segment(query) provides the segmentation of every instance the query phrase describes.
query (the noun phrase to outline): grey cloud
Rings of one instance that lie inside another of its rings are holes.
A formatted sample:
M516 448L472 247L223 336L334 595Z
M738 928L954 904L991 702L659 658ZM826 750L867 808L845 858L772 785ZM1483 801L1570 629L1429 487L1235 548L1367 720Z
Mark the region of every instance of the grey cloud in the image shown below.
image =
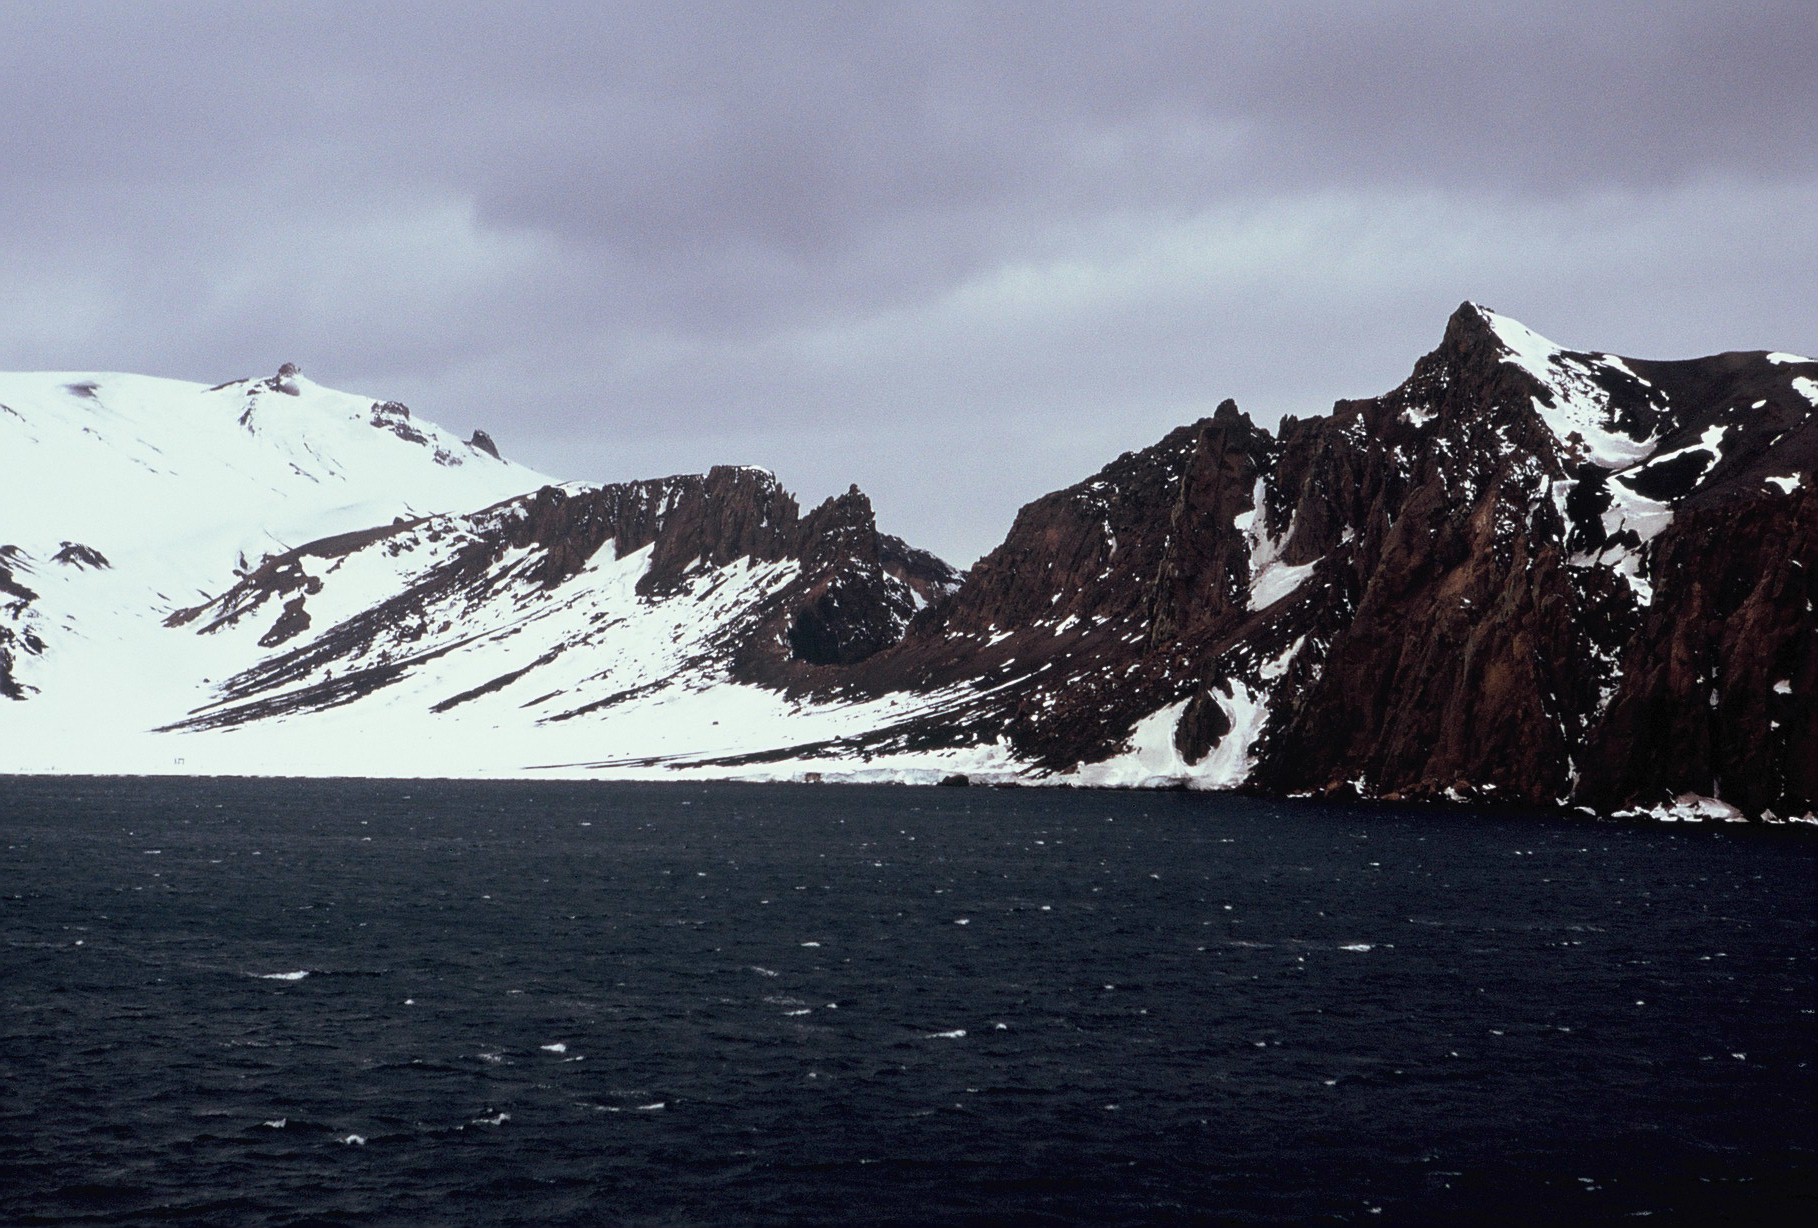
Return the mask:
M991 543L1018 503L1232 394L1266 420L1388 387L1462 297L1483 298L1562 339L1663 357L1738 344L1814 349L1810 296L1818 174L1808 98L1818 43L1808 4L1573 5L1026 3L547 5L494 8L415 4L12 4L0 9L0 242L0 366L129 367L211 380L294 359L325 381L410 400L456 428L479 421L563 477L626 477L735 459L767 464L823 493L859 479L900 528L964 557Z

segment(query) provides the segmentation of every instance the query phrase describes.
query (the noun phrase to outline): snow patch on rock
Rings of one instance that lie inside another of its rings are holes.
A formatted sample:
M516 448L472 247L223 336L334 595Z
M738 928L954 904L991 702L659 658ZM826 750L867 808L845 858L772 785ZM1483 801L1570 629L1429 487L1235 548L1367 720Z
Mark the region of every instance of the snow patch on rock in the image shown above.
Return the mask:
M1251 509L1234 516L1233 526L1246 537L1250 578L1248 608L1252 611L1262 610L1290 595L1307 579L1317 565L1318 560L1304 564L1288 565L1281 561L1281 552L1293 536L1294 524L1278 535L1269 533L1265 480L1259 477L1255 484Z
M1535 411L1562 446L1580 448L1587 459L1605 469L1622 469L1649 457L1657 440L1637 440L1618 431L1611 419L1609 394L1592 378L1598 367L1636 378L1626 365L1611 356L1585 356L1565 350L1516 321L1479 308L1508 353L1504 361L1523 369L1547 388L1552 403L1538 396L1531 400Z

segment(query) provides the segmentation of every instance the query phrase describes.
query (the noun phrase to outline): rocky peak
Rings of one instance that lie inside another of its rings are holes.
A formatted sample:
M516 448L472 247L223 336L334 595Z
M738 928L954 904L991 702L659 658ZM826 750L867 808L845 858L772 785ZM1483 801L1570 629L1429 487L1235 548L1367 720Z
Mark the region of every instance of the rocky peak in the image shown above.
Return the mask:
M1067 619L1139 620L1144 630L1155 608L1155 585L1223 586L1222 575L1203 572L1201 553L1232 534L1232 518L1251 503L1257 463L1273 449L1272 438L1227 400L1212 417L1175 429L1154 446L1124 454L1083 482L1033 501L1021 510L1004 542L977 563L942 621L948 632L975 634L999 628Z
M922 602L932 604L950 596L965 580L966 573L955 568L929 551L913 547L901 538L888 534L878 534L879 563L887 574L905 583Z
M793 661L813 666L853 665L899 642L915 611L911 585L888 574L882 562L884 549L869 499L855 484L845 494L830 497L801 520L797 551L802 564L802 576L786 595L786 626L783 633Z
M1226 622L1250 604L1250 543L1261 535L1285 538L1292 523L1275 524L1266 501L1266 484L1260 480L1275 453L1274 440L1227 399L1210 420L1201 421L1183 467L1167 515L1168 529L1154 576L1150 606L1149 635L1155 643L1166 643L1196 628Z
M1449 318L1439 345L1416 363L1408 381L1384 396L1346 405L1379 405L1409 421L1436 416L1442 429L1464 418L1502 417L1536 397L1550 403L1556 396L1551 360L1556 348L1542 337L1478 304L1465 302Z
M267 389L293 396L301 395L296 380L301 374L301 368L295 363L285 362L279 368L276 374L261 382L261 386Z
M467 443L470 448L484 453L491 456L495 459L503 459L495 443L488 433L479 429L475 429Z
M771 562L792 552L799 514L798 504L769 471L753 466L714 466L705 476L693 475L666 479L658 532L650 539L654 544L650 568L638 585L641 592L672 591L696 565L724 566L742 557ZM621 542L620 554L630 552Z
M1248 414L1241 411L1233 399L1228 398L1220 402L1210 420L1211 424L1228 428L1239 426L1251 431L1256 429Z
M368 423L376 428L387 431L405 442L427 445L429 437L410 422L411 414L407 406L395 400L372 404Z
M1497 331L1496 322L1500 317L1493 310L1468 300L1461 303L1447 319L1439 348L1444 353L1462 358L1484 350L1493 362L1508 350Z
M880 561L878 537L873 509L868 497L854 483L845 494L829 497L801 521L799 554L808 567L838 566L847 563L876 566Z

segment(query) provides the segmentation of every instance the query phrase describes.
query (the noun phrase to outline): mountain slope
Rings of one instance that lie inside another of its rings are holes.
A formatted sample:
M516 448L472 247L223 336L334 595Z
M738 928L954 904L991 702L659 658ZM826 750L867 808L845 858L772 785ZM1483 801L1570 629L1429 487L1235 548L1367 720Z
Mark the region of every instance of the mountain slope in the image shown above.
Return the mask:
M476 507L548 481L541 474L502 460L484 431L464 442L430 423L413 421L406 407L320 388L288 365L269 379L235 381L212 388L180 381L126 374L0 374L0 551L8 600L0 606L0 693L16 699L69 687L75 705L93 704L96 685L133 694L124 677L176 648L165 636L145 636L163 612L216 591L267 554L332 533L362 529L395 517Z
M865 496L851 491L802 518L793 499L762 469L719 467L708 473L602 487L547 487L473 514L413 520L319 541L272 558L218 598L172 614L167 624L224 644L224 659L255 662L218 685L215 699L169 727L179 730L223 729L360 702L399 704L398 721L465 708L502 709L538 729L600 714L618 705L740 681L789 675L791 668L854 661L896 641L920 598L944 595L959 578L930 555L892 574Z
M1339 403L1332 415L1261 431L1233 406L1024 509L1004 544L975 567L970 583L895 649L860 666L863 686L879 691L990 676L994 688L955 716L873 739L874 748L955 745L1001 728L1017 760L1084 782L1173 778L1202 786L1391 797L1497 797L1531 804L1582 803L1603 809L1666 804L1682 794L1727 799L1750 814L1811 812L1815 789L1813 577L1818 574L1816 363L1786 355L1734 354L1671 364L1560 350L1515 322L1467 303L1404 385L1377 399Z
M612 486L560 485L503 460L482 431L467 444L400 406L320 389L287 368L276 377L210 388L133 376L17 376L1 378L10 456L32 458L0 506L0 695L19 702L0 707L9 768L35 770L437 772L520 770L533 763L750 749L801 708L774 691L804 673L857 661L896 641L915 611L955 588L960 576L937 558L877 530L869 502L856 488L805 514L767 471L741 467ZM813 738L853 727L842 707L793 722Z
M1023 508L1006 539L967 576L883 533L857 488L805 513L766 471L740 468L612 486L554 485L387 405L318 390L292 374L208 390L151 381L136 417L120 410L136 377L0 379L1 415L57 442L31 499L0 501L0 562L0 696L0 729L16 769L861 778L1246 788L1282 793L1584 805L1602 811L1802 817L1818 809L1818 478L1818 362L1762 352L1662 363L1559 348L1515 321L1467 303L1398 389L1265 431L1232 405ZM199 505L124 524L119 500L58 498L58 488L131 490L134 482L160 493L202 489ZM104 484L70 481L84 448Z

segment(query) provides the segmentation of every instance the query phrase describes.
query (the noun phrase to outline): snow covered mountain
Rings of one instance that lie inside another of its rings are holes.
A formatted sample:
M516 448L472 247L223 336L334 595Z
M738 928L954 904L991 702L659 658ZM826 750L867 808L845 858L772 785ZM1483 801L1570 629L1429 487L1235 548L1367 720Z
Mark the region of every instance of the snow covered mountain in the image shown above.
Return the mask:
M483 431L464 442L431 424L413 421L406 407L321 389L287 364L276 376L211 387L127 374L0 374L0 615L0 697L34 700L29 709L7 713L5 759L21 767L36 761L20 753L27 742L79 742L78 731L113 734L98 712L124 707L152 722L197 686L178 638L161 632L164 613L218 591L269 553L322 537L403 517L484 505L549 480L501 458ZM107 763L105 747L91 747L76 757L91 764Z
M803 706L777 693L794 668L850 662L897 641L914 611L957 587L959 575L937 558L876 530L868 500L854 489L804 516L768 472L746 468L604 487L562 484L502 459L483 431L464 442L398 405L321 389L287 366L274 377L209 387L129 375L0 375L0 697L0 771L69 771L459 774L528 771L540 764L768 748L780 721L808 738L854 729L846 704ZM900 697L877 706L891 714L923 704Z
M1806 816L1818 795L1818 492L1818 362L1774 353L1657 363L1561 349L1507 318L1467 303L1401 388L1269 433L1232 406L1033 504L969 577L881 532L857 488L804 514L766 471L740 468L615 486L560 485L500 460L482 434L464 443L392 405L321 390L292 373L210 389L130 376L0 376L0 692L0 769L446 775L717 776L1173 785L1398 798L1463 798L1697 814Z

